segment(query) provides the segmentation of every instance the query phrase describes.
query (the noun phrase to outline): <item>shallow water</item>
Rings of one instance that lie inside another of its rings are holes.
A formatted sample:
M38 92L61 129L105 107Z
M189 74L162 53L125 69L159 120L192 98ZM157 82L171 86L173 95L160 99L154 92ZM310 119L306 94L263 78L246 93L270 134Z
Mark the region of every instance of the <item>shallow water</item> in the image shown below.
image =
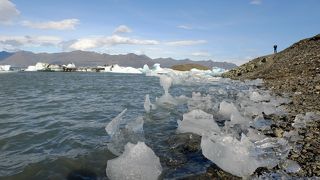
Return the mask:
M164 170L162 178L175 178L203 172L211 163L202 156L201 152L191 154L186 164L173 169L166 166L164 159L168 157L169 149L167 142L168 138L176 133L177 122L187 110L186 104L170 109L159 109L149 115L145 114L143 106L145 94L149 94L152 102L164 93L157 77L147 77L143 75L114 74L104 73L57 73L35 72L0 74L0 179L66 179L76 174L83 174L94 179L106 179L105 171L107 160L116 157L108 151L107 144L109 138L104 128L107 123L124 109L128 109L125 118L134 118L140 115L145 117L144 131L147 145L152 148L160 158ZM220 85L203 84L195 86L185 86L181 85L171 87L170 92L173 96L185 95L191 97L192 91L207 93L212 88L219 87Z

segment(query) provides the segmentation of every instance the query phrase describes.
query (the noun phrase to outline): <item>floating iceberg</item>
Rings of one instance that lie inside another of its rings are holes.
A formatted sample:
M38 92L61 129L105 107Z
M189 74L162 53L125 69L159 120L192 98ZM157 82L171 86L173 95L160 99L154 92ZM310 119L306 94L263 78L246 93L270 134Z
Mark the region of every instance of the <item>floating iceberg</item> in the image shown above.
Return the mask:
M9 72L11 69L11 65L0 65L0 72Z
M132 144L130 143L126 144L125 149L122 155L114 159L108 161L106 171L107 176L112 180L138 180L136 179L145 180L157 180L162 171L162 169L159 158L155 154L144 142L139 142L136 144Z
M141 67L139 70L143 73L145 74L150 72L150 71L149 67L146 63L141 70Z
M124 67L120 66L117 64L109 66L105 66L105 70L101 72L121 73L130 74L142 74L142 73L139 69L131 67Z
M25 68L25 71L43 71L48 70L48 68L49 64L47 63L37 62L35 66L28 66L26 70Z
M220 128L213 118L213 115L207 113L201 110L192 110L192 111L183 115L183 119L182 121L178 120L178 127L177 131L180 133L190 132L201 136L215 132L217 133L220 132Z

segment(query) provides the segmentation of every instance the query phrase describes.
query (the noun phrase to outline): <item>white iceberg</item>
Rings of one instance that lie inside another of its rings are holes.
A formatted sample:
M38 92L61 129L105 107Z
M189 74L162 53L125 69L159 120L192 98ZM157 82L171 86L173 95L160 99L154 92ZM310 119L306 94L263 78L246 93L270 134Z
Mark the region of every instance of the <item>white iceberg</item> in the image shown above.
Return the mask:
M130 74L142 74L142 73L139 69L131 67L124 67L120 66L117 64L109 66L105 66L105 70L101 72L119 73Z
M0 72L6 72L10 71L11 67L11 65L0 65Z
M159 158L155 154L144 142L138 142L137 144L133 144L129 143L125 146L125 150L122 155L114 159L108 161L106 171L107 176L112 180L157 180L162 171L162 169Z

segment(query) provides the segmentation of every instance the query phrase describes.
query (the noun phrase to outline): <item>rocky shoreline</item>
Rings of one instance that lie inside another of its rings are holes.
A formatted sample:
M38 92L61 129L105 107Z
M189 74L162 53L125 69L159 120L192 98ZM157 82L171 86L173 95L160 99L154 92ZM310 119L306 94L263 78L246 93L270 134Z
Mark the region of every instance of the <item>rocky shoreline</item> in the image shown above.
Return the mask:
M272 127L273 133L269 136L283 137L293 129L294 120L309 112L320 114L320 34L311 38L305 39L298 42L281 52L276 54L257 58L241 66L223 74L223 77L239 80L252 79L260 78L264 80L265 86L272 91L274 95L281 96L286 96L292 101L285 106L288 113L287 116L274 116L270 117L276 124ZM298 133L301 138L297 140L295 146L300 149L292 149L288 157L290 159L297 162L301 166L301 170L297 173L291 175L299 177L320 177L320 153L319 149L320 145L320 116L316 116L316 118L306 124L306 126L298 129Z

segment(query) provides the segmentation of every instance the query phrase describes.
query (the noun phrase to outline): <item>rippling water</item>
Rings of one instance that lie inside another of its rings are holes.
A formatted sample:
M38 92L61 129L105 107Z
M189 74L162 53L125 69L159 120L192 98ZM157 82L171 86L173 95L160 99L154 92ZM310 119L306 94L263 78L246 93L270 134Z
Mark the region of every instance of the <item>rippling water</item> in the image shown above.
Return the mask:
M166 142L169 136L174 135L177 127L177 119L182 119L183 113L188 111L184 105L173 109L160 111L152 116L147 116L144 111L143 104L145 95L150 93L151 101L156 97L160 97L163 93L158 77L147 77L143 75L138 75L98 73L68 73L23 72L19 73L0 74L0 179L65 179L73 173L80 172L99 179L106 179L105 171L107 160L115 157L107 148L108 136L104 129L106 124L124 109L127 108L126 118L134 118L140 115L144 116L146 120L144 126L146 142L162 160L167 154L168 148ZM164 169L163 178L169 178L180 177L184 175L198 173L205 170L206 165L211 164L198 152L190 158L188 165L173 169L168 168L162 161ZM199 86L174 86L169 90L173 96L184 95L191 97L192 91L205 92L209 90L206 84Z

